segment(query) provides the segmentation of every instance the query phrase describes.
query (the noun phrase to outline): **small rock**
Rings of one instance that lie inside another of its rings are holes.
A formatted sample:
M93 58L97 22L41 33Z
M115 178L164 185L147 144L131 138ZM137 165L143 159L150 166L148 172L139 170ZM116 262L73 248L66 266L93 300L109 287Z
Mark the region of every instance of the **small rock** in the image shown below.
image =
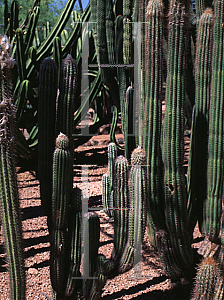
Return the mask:
M29 268L28 270L28 274L35 275L37 275L39 273L37 269L33 268Z

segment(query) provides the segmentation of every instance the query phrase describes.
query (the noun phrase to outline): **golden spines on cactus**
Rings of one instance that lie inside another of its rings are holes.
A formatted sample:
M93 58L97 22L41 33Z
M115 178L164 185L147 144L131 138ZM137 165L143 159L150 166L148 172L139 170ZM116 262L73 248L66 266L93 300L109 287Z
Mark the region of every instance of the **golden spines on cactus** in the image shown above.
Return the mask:
M131 157L131 164L134 165L146 165L146 155L145 151L140 147L142 146L138 146L137 148L133 150Z

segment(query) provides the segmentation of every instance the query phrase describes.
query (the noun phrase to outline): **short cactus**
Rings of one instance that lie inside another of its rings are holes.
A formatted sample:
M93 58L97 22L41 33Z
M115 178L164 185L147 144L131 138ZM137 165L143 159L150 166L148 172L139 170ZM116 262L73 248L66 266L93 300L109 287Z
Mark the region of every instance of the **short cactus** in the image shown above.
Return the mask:
M215 286L216 285L216 281L219 276L219 273L216 261L212 258L208 257L210 258L203 259L201 263L199 264L197 272L195 287L195 292L194 299L197 300L209 300L213 299Z

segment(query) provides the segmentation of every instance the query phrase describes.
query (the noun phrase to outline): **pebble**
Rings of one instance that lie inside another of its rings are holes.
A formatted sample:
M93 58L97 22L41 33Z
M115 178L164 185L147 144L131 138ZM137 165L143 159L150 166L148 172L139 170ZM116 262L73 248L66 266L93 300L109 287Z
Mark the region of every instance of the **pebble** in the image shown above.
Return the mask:
M36 275L40 272L36 269L34 268L29 268L28 270L28 274L35 275Z

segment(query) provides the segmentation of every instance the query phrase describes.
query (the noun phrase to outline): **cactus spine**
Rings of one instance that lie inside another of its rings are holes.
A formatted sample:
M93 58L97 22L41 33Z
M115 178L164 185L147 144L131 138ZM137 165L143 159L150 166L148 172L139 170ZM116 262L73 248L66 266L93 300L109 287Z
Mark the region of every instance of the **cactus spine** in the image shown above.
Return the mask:
M195 288L195 292L194 299L199 300L203 300L201 299L208 300L213 299L215 286L216 285L216 281L219 276L219 272L217 266L217 265L214 259L209 257L210 258L203 259L198 268L197 272Z
M12 68L14 64L11 55L11 46L9 43L7 36L0 36L0 118L0 184L1 188L0 193L0 199L1 219L3 227L5 243L7 252L8 265L10 278L10 289L11 299L24 300L25 298L25 290L26 286L25 281L25 271L22 240L22 225L20 215L18 190L16 173L14 161L14 135L13 131L14 127L14 109L12 95Z

